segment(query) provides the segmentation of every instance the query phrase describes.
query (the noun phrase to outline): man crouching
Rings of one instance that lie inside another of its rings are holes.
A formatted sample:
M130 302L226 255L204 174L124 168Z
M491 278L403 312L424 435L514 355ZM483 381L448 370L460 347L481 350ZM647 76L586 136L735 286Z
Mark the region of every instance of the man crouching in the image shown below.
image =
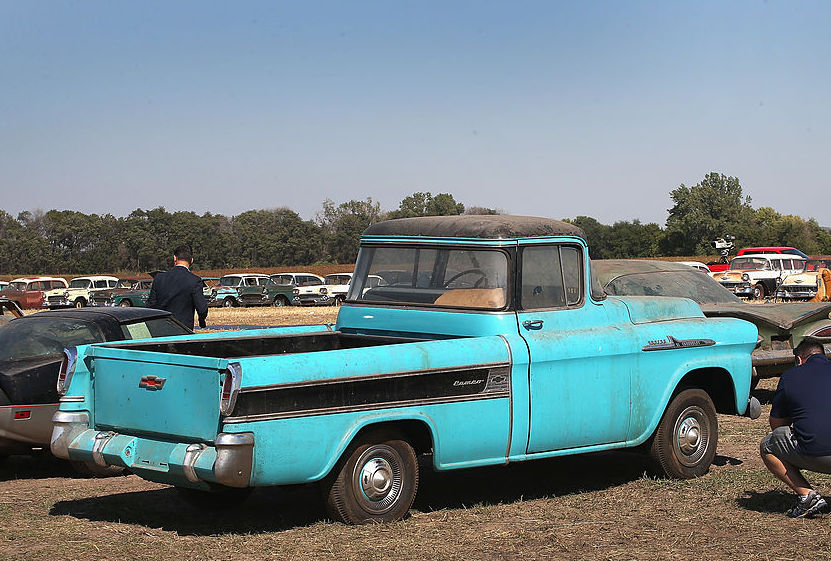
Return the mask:
M769 421L772 432L762 440L760 448L761 456L768 470L792 489L798 496L797 504L786 513L790 517L797 518L810 517L825 507L827 503L805 478L799 470L803 469L823 473L831 473L831 378L831 362L826 356L822 345L815 339L807 337L794 350L797 365L782 374L773 398Z

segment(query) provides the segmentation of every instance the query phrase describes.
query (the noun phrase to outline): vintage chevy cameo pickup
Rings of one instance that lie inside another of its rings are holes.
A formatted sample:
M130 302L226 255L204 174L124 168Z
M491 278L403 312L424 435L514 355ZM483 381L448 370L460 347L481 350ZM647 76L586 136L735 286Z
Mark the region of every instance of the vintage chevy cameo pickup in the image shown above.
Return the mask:
M755 325L735 318L707 319L692 299L606 296L592 278L584 234L576 226L548 219L505 216L403 218L376 224L365 230L349 292L334 326L306 326L184 336L154 341L89 345L67 349L58 381L62 407L55 415L51 447L56 456L108 466L124 466L145 479L171 484L208 502L254 487L319 483L330 516L348 523L397 520L409 512L419 481L418 455L425 454L436 470L467 468L610 449L643 447L668 477L699 477L708 471L717 446L717 413L758 415L758 402L750 399L751 353L758 341ZM370 275L382 276L388 282L366 288Z

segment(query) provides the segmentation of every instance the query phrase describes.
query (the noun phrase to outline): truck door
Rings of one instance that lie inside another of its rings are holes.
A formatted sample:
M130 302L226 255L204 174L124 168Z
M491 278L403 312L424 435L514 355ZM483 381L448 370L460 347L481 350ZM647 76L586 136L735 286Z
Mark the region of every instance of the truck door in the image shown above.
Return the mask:
M582 447L626 440L629 423L630 399L630 383L633 339L630 328L606 317L604 305L590 301L587 288L587 270L583 247L576 244L531 244L520 247L518 285L518 316L519 330L529 349L530 428L527 453Z

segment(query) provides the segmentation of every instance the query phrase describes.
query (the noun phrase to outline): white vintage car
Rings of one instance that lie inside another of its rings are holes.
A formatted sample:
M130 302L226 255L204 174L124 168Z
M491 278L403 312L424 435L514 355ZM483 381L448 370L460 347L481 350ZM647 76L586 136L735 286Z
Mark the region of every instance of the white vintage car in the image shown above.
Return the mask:
M823 278L828 278L831 273L831 257L822 257L818 258L812 258L805 262L805 267L803 271L785 277L777 289L775 295L776 299L789 300L810 300L817 296L818 291L822 289L827 294L831 290L831 286L827 286Z
M43 306L49 308L61 308L72 307L81 308L89 305L91 294L91 290L113 288L117 285L119 278L112 276L97 275L99 276L92 276L78 277L70 280L68 288L64 290L53 290L45 294L44 302Z
M712 273L712 277L729 290L738 296L759 299L774 295L777 287L784 278L802 271L806 260L798 255L773 254L747 254L733 258L727 271Z

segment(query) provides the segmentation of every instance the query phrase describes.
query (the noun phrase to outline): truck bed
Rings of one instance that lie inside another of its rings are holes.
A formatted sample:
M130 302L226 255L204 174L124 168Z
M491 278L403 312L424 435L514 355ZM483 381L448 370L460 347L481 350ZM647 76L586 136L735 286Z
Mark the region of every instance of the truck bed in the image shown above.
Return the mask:
M153 352L227 359L260 356L304 353L377 346L422 341L426 339L353 334L333 331L329 332L316 332L305 334L282 334L266 336L247 335L236 338L209 338L194 340L163 341L157 342L123 343L106 346L110 347Z

